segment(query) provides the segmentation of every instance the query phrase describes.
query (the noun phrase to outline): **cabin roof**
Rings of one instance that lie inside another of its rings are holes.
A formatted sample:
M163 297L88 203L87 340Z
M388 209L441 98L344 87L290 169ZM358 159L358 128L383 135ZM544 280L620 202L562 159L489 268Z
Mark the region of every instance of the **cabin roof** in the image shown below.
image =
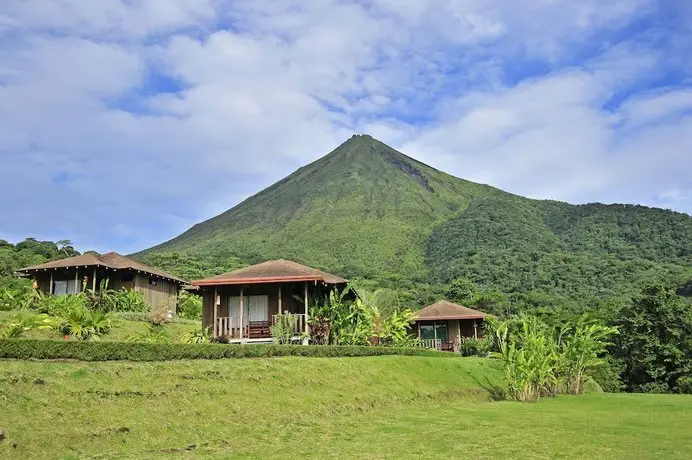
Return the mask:
M281 259L268 261L222 274L208 279L193 281L194 286L250 284L275 283L309 281L321 281L327 284L338 284L347 283L346 279L291 261Z
M480 319L491 316L487 314L467 307L450 302L446 300L441 300L422 309L417 312L417 320L442 320L465 319Z
M164 271L151 267L119 254L115 252L109 252L102 255L92 253L88 253L63 259L56 260L37 265L22 268L16 271L28 274L43 271L63 268L86 267L103 267L108 269L121 270L134 270L161 277L175 282L181 284L186 284L187 282Z

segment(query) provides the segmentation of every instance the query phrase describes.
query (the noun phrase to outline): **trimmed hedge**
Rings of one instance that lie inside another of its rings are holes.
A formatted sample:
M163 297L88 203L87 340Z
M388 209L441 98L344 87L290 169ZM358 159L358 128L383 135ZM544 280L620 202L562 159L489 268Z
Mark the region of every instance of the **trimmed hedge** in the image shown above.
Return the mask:
M165 344L132 343L122 342L88 342L16 339L1 339L0 344L0 358L11 359L72 359L86 361L128 360L133 361L159 361L183 359L259 358L285 356L328 357L375 356L384 355L399 355L445 357L456 357L454 353L445 353L419 348L371 347L362 346L290 345L258 344L186 344L179 343Z

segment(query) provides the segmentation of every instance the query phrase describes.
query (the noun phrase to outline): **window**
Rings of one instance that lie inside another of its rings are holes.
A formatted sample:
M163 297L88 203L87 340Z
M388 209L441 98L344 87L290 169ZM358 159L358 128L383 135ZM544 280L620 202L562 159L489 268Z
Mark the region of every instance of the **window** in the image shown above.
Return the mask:
M122 282L132 282L134 279L134 274L131 272L126 272L122 274L121 279Z
M421 324L420 327L420 338L423 339L434 339L435 337L434 324Z
M61 296L67 294L67 281L54 281L53 286L53 294L56 296Z
M426 339L437 339L443 342L448 341L448 325L447 321L436 321L432 322L429 322L425 324L420 324L420 338L425 340Z
M77 293L78 286L73 278L69 280L57 280L53 282L53 295L58 296Z
M150 277L148 283L150 285L157 285L157 279L153 278Z
M246 321L269 321L268 306L268 295L258 295L256 296L243 296L243 317L248 319ZM234 317L240 317L240 296L234 296L229 298L229 316Z

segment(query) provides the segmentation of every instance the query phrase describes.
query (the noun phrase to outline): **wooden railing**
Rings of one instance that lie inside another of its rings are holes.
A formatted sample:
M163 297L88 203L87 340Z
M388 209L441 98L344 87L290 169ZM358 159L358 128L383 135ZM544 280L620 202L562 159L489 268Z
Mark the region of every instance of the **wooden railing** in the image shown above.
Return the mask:
M242 317L242 326L241 323L241 317L219 317L217 320L216 336L222 337L237 338L241 338L241 329L245 330L248 325L248 317Z
M215 331L215 336L219 337L236 338L248 338L249 332L249 318L246 316L242 318L242 325L241 322L241 317L232 316L234 317L218 317ZM290 314L294 319L294 335L300 335L306 331L306 314ZM270 325L274 325L276 322L277 315L272 315Z
M420 339L421 345L424 348L429 348L439 350L441 349L441 343L442 343L441 339Z
M294 334L299 335L307 331L305 326L306 326L306 314L290 314L290 316L294 317ZM277 315L272 315L272 319L271 323L272 325L276 324L277 319Z

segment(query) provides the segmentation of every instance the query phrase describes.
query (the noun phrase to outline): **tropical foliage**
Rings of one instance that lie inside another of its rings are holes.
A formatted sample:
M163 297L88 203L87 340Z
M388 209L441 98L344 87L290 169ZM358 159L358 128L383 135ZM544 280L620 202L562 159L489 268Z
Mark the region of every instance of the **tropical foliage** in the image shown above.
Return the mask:
M277 314L275 324L271 328L271 335L276 344L288 344L292 342L292 338L294 337L296 328L298 321L296 316L291 314Z
M14 315L6 326L0 329L0 338L19 338L23 336L25 332L35 329L51 329L55 327L55 320L46 314L41 314L23 311Z
M592 370L604 363L602 357L605 353L609 338L616 333L616 329L584 319L574 324L565 324L558 328L553 328L535 317L524 316L509 320L501 321L491 318L487 321L489 332L495 339L499 357L504 360L509 397L521 401L536 401L542 396L552 396L559 393L578 394L583 392L585 379L590 375Z
M111 315L105 312L84 307L79 307L75 306L68 309L62 313L59 319L59 329L67 336L73 337L78 340L97 340L104 334L108 333L113 325Z
M125 340L126 342L139 343L150 343L154 344L171 343L172 339L165 328L163 324L156 323L148 323L146 331L128 336ZM197 342L189 342L193 344Z
M211 333L210 328L202 328L198 330L186 333L180 336L179 340L181 343L192 344L211 343Z
M310 308L311 341L318 344L390 346L407 346L415 344L416 340L411 337L409 328L415 317L414 313L409 309L400 309L395 291L384 290L368 291L349 286L342 292L332 291L324 303Z
M185 291L180 291L178 299L178 309L177 313L180 318L196 320L201 320L202 316L202 298L198 295L192 294Z

